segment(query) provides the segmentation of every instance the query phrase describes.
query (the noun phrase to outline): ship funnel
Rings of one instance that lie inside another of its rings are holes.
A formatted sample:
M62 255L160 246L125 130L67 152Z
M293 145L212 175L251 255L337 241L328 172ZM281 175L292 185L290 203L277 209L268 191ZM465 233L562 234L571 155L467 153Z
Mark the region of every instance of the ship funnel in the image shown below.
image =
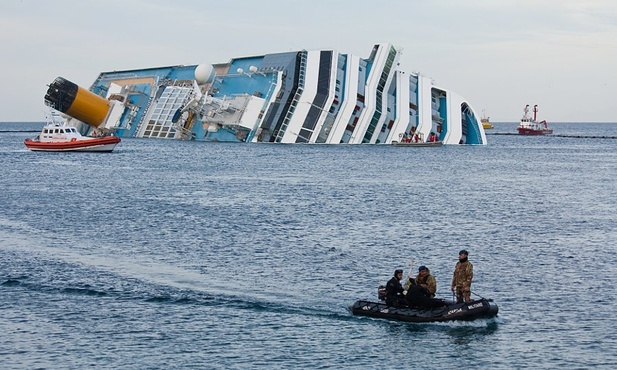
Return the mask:
M110 104L108 100L87 90L80 87L74 83L67 80L61 77L57 77L50 85L45 96L45 104L50 107L70 116L93 127L99 127L105 120L110 108Z

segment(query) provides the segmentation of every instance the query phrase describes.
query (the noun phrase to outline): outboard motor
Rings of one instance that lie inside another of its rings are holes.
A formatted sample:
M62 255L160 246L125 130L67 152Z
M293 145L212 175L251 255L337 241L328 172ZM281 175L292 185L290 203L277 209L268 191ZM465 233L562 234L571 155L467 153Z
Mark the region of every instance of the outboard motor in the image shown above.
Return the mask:
M382 285L381 284L378 288L378 299L381 301L385 301L386 297L386 287Z

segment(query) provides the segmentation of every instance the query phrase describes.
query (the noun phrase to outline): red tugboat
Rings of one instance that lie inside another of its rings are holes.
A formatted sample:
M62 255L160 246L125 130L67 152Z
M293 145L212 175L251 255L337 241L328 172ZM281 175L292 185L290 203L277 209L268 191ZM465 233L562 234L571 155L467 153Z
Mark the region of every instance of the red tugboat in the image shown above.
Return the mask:
M529 105L526 105L524 109L524 115L521 119L519 126L517 128L519 135L545 135L552 134L553 130L549 128L547 122L543 120L539 122L536 119L538 108L537 110L537 105L534 105L533 112L533 119L528 115L529 111Z

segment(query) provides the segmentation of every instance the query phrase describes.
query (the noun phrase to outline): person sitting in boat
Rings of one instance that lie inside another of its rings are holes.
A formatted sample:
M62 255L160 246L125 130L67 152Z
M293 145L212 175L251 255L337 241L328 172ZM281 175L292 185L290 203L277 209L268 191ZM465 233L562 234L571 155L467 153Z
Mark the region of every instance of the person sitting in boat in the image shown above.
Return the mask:
M427 293L430 298L434 298L437 288L436 280L431 274L429 269L425 266L420 266L418 270L418 274L415 278L415 284L419 286Z
M430 274L430 270L424 265L419 267L417 277L409 279L405 296L407 304L411 307L428 308L433 308L445 306L445 301L434 298L437 288L436 279Z
M444 300L433 298L430 295L427 289L416 283L415 280L411 280L411 284L408 289L405 296L407 305L411 308L437 308L447 306Z
M404 290L400 282L403 276L403 269L396 269L392 278L387 282L386 287L386 303L388 306L399 307L404 305L405 299L403 295Z
M437 142L438 140L438 139L437 135L433 132L431 132L429 136L429 142Z

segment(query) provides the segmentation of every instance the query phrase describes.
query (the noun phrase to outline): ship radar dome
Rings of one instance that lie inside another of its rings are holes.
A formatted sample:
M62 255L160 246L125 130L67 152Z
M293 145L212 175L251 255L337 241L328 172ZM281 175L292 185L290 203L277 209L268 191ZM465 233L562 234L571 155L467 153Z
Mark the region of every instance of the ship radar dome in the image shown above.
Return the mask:
M195 72L195 80L200 84L204 84L212 82L216 76L213 66L208 64L201 64L196 67Z

